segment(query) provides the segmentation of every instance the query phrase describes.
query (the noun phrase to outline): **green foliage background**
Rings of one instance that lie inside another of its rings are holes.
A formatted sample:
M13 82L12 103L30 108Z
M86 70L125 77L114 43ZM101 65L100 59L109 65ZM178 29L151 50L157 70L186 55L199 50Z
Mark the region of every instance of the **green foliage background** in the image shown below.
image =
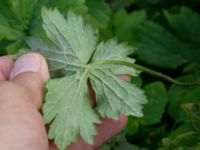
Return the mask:
M134 55L138 63L167 74L181 81L186 82L196 81L200 80L200 3L198 0L99 0L0 0L0 55L13 54L17 53L22 48L27 47L24 40L28 36L35 36L47 40L41 25L41 6L56 7L65 15L68 10L72 10L83 16L87 22L92 24L102 39L107 39L111 37L115 37L120 41L126 42L137 49ZM130 149L138 150L149 149L149 150L162 149L166 150L170 149L186 149L190 148L200 150L200 87L183 88L166 82L155 77L145 74L141 74L141 76L134 78L132 82L143 88L146 92L149 103L144 106L144 118L136 118L130 117L126 129L119 135L103 146L103 149L129 150Z

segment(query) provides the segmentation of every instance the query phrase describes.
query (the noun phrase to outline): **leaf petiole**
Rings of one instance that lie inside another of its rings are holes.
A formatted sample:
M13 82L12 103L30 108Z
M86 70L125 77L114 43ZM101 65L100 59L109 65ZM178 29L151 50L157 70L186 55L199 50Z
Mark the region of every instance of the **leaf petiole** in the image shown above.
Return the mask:
M154 76L156 76L167 81L175 84L179 86L187 87L200 86L200 81L187 83L182 82L172 78L172 77L169 76L157 71L151 69L138 64L136 64L124 61L114 60L105 60L101 61L98 61L92 64L91 63L91 67L94 67L100 65L112 64L113 65L122 65L137 69Z

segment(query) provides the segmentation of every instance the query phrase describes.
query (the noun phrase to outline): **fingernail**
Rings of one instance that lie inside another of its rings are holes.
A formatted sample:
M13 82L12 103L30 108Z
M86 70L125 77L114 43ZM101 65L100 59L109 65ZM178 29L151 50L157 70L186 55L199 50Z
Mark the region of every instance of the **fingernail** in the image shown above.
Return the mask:
M22 73L29 72L39 72L41 67L40 60L36 55L32 54L27 54L23 55L20 57L18 59L15 63L10 75L10 79L12 79L18 75Z

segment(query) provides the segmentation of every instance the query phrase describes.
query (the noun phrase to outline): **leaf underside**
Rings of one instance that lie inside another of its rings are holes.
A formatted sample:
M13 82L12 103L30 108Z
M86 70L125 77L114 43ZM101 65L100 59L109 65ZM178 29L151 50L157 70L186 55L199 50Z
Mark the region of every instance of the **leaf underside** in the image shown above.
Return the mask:
M94 125L101 123L98 113L102 117L106 117L114 119L118 119L121 113L138 117L143 116L142 110L142 104L146 104L146 98L143 91L134 85L115 76L114 74L122 74L137 75L138 70L131 68L118 65L104 64L103 66L99 65L95 62L109 60L121 60L134 63L134 59L128 57L134 50L125 44L118 44L116 40L112 39L106 42L102 42L97 45L98 38L93 29L90 25L85 25L83 19L72 12L68 12L67 20L63 17L57 9L52 10L43 8L42 12L43 22L43 27L52 43L46 43L39 39L32 37L28 38L27 42L33 51L39 52L45 56L48 62L50 71L54 73L57 72L61 73L62 78L58 78L49 80L46 87L47 91L45 102L42 109L45 123L50 124L50 129L48 134L49 138L54 140L60 150L64 150L69 145L77 141L79 135L89 144L93 144L93 136L97 134L97 131ZM88 79L90 80L96 95L97 106L95 110L91 106L89 92L87 84Z

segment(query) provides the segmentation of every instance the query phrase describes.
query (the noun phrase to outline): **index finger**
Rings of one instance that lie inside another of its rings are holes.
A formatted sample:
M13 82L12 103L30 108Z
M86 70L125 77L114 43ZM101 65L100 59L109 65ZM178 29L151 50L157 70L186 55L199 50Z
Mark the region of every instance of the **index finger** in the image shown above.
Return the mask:
M4 56L0 57L0 81L7 80L8 80L9 76L10 73L14 62L13 61L12 57L9 55L8 56Z

